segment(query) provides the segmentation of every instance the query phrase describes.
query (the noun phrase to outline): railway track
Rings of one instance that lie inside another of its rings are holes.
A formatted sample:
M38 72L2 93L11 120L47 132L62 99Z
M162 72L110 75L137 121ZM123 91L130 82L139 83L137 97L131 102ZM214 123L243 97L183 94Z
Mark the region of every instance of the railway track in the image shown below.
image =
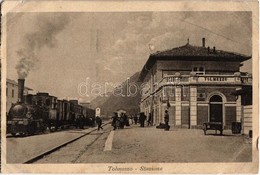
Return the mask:
M65 147L65 146L78 140L81 138L86 136L97 130L97 128L94 129L82 135L72 139L63 143L48 150L43 152L24 162L22 163L25 164L30 164L35 162L52 153L58 150L63 147ZM112 123L110 122L108 122L104 124L101 126L105 126Z

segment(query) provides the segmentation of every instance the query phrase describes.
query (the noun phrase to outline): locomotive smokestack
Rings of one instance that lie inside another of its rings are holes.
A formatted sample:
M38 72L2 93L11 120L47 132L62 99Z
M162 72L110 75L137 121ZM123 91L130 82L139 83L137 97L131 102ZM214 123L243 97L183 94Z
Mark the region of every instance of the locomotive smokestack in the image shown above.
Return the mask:
M202 47L205 47L205 38L202 38Z
M25 79L18 79L18 101L20 102L24 102L23 94L24 90L24 85Z

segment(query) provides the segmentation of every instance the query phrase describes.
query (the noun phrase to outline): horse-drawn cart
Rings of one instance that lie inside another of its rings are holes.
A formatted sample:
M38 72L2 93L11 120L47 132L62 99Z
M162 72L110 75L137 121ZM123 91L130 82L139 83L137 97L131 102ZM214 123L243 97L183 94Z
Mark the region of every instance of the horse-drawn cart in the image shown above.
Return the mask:
M205 136L208 129L209 130L215 130L215 131L217 135L217 132L219 129L221 136L223 132L223 123L221 122L206 122L208 123L203 123L203 128Z

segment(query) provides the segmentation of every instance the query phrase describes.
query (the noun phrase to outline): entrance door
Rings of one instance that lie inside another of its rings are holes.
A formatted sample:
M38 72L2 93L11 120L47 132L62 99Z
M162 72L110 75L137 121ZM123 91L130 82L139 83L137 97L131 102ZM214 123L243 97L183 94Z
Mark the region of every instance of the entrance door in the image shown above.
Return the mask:
M210 98L210 122L223 122L223 107L222 98L220 96L216 95L215 95Z

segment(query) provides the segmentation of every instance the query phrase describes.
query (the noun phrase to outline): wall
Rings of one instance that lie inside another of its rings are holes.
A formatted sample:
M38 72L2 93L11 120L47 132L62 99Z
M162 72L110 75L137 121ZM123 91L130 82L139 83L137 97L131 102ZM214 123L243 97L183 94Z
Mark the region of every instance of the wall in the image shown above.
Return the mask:
M237 87L233 87L221 86L199 86L198 88L198 92L201 93L205 93L206 97L211 93L217 91L218 91L224 94L228 102L234 102L236 101L236 97L235 95L231 95L231 93L235 91ZM198 101L204 101L204 98L198 98Z
M208 122L208 105L204 106L202 106L198 105L197 108L197 125L201 126L204 124L202 123Z
M231 129L232 122L236 122L236 107L234 106L235 107L231 106L227 106L225 107L226 117L225 115L226 119L226 127L229 129Z
M243 106L243 124L242 122L243 126L243 134L249 134L249 131L252 130L252 105L247 105L249 106Z
M189 116L190 114L190 110L189 112L190 108L189 106L182 106L181 109L182 110L181 113L181 126L184 128L188 128L189 126L190 121L189 123L190 118Z

